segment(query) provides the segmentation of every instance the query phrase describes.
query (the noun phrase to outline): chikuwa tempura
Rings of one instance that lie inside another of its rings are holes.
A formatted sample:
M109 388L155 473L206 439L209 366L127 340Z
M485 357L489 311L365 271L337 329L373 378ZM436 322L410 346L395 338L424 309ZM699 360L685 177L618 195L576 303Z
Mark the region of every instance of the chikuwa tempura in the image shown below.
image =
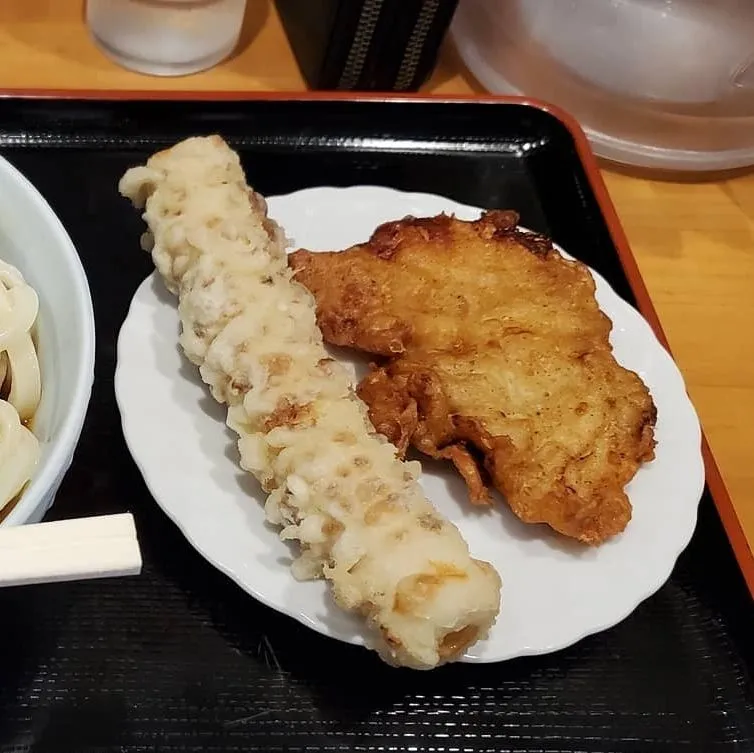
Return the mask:
M372 429L364 404L355 396L346 371L329 357L316 324L314 299L303 286L290 279L283 230L267 216L265 200L248 187L238 156L218 137L191 138L151 157L145 165L130 169L120 181L120 191L141 209L149 231L142 239L168 289L177 295L181 327L180 344L217 401L228 405L227 424L237 433L241 465L258 479L267 494L266 513L269 520L281 527L281 537L298 541L301 553L293 568L297 578L326 577L337 605L364 618L373 644L387 662L425 670L459 658L471 644L485 637L499 612L500 578L490 564L473 559L458 529L433 508L418 483L419 465L398 460L395 447ZM212 499L206 499L208 517L212 515Z

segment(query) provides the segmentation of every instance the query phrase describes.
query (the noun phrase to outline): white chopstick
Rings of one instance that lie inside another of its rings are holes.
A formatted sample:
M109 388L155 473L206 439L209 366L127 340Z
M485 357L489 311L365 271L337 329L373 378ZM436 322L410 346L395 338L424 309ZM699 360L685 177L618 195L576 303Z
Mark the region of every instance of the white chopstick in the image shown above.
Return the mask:
M141 573L142 561L132 514L117 514L0 528L0 587L134 575Z

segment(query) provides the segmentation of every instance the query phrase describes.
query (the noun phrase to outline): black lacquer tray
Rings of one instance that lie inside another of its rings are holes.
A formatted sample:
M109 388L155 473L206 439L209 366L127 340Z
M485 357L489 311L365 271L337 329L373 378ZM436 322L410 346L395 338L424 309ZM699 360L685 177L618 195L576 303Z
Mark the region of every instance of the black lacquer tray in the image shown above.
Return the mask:
M5 97L0 100L0 153L23 171L47 199L67 227L84 262L92 290L97 326L97 366L92 400L78 451L48 519L125 511L134 513L144 554L144 573L134 578L0 590L0 752L123 753L134 751L402 751L533 753L754 752L754 607L720 519L731 519L713 463L708 475L716 500L706 491L696 533L668 583L622 624L556 654L493 665L457 665L426 673L389 669L368 651L329 640L255 602L197 555L149 495L123 442L113 388L117 334L135 288L152 269L147 256L134 252L142 221L115 190L120 174L155 150L194 133L218 132L240 151L253 185L268 196L314 185L374 184L443 194L467 204L518 209L524 225L546 233L604 275L620 295L637 304L654 324L652 309L582 135L552 112L521 102L360 101L328 98L166 101Z

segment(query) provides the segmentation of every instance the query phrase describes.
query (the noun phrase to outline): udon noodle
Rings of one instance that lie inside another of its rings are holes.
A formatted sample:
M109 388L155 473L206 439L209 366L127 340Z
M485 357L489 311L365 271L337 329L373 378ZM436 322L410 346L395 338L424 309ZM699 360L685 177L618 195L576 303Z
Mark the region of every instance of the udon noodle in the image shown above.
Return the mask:
M19 270L0 260L0 511L19 494L31 477L39 458L39 442L28 426L39 404L41 392L41 379L38 358L32 334L38 311L38 298L36 292L25 281Z

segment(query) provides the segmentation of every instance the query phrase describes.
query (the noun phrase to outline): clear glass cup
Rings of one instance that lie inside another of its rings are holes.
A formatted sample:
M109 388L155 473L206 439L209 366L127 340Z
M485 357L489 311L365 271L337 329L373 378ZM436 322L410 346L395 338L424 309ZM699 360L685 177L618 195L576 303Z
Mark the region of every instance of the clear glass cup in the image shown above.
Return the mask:
M228 56L237 45L243 21L246 0L86 0L86 21L96 43L111 58L124 67L146 74L162 76L186 75L210 68Z

